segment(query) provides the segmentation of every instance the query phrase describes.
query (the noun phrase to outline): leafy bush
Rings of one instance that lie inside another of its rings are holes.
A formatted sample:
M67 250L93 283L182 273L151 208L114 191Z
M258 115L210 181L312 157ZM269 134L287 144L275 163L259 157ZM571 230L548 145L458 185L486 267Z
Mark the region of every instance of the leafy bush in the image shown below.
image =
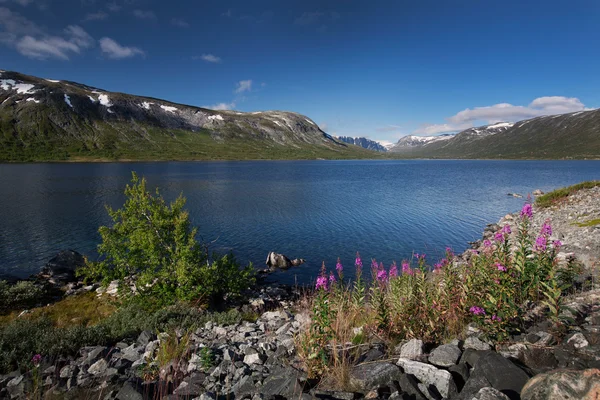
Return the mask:
M46 293L43 288L30 281L20 281L14 284L11 284L5 281L0 281L0 312L8 311L20 307L29 307L35 305Z
M113 227L102 226L98 228L103 242L97 247L103 258L100 262L92 263L78 272L88 280L101 280L105 285L114 280L119 280L123 287L128 287L125 280L132 279L136 290L146 300L151 300L160 304L169 304L177 300L208 300L212 297L229 294L237 295L254 282L254 271L251 264L241 269L233 255L226 255L211 262L195 238L198 229L191 226L188 213L184 210L185 198L180 196L168 206L157 190L153 197L146 189L146 181L133 173L131 184L126 186L125 192L127 199L123 207L117 211L107 207L108 212L113 221Z

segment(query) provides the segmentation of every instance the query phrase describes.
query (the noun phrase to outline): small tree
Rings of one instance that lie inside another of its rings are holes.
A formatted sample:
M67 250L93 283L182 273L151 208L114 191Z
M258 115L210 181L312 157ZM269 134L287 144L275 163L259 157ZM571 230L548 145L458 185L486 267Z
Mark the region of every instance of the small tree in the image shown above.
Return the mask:
M139 179L134 171L131 184L126 186L125 192L127 199L123 207L117 210L106 208L113 221L113 227L102 226L98 229L103 241L98 247L102 260L83 268L80 272L86 279L101 280L104 285L113 280L119 280L123 285L125 278L132 279L140 295L151 295L153 299L161 303L169 303L175 300L192 300L209 297L217 294L238 293L253 282L253 269L251 264L241 270L231 254L211 263L196 239L197 228L191 226L188 212L184 210L185 198L181 195L171 204L167 205L157 189L154 196L147 191L145 178Z

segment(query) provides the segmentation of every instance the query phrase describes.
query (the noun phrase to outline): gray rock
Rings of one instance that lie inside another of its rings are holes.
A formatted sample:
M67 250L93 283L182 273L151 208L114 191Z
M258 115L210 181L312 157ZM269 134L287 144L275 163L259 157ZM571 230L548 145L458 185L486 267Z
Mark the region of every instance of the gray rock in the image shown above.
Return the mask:
M150 331L145 331L141 332L136 342L138 346L144 346L144 347L150 342L156 339L156 335Z
M463 345L464 350L465 349L471 349L483 351L487 350L491 350L491 346L487 343L484 342L477 337L473 336L469 336L465 341Z
M438 346L431 354L428 360L431 364L442 367L449 367L457 364L462 354L461 350L455 345L449 344Z
M469 367L463 363L459 363L448 368L448 370L451 374L453 378L459 392L462 390L466 383L469 378L470 374Z
M204 391L203 387L196 383L183 380L184 381L172 392L179 397L193 396L197 396L205 392Z
M236 399L241 399L254 393L256 390L253 380L251 376L244 376L231 388L234 394Z
M22 375L18 375L20 376L15 377L8 382L6 387L7 391L10 396L10 398L14 398L23 397L24 395L24 376Z
M108 367L108 364L106 360L102 359L101 359L96 362L90 366L87 372L92 375L96 376L104 374Z
M117 400L143 400L144 398L142 394L133 386L131 382L125 382L117 394L116 397Z
M417 360L422 358L424 353L423 352L423 344L422 340L416 339L411 339L406 343L401 346L400 351L400 358L412 360Z
M498 353L491 351L484 352L476 363L473 371L462 392L466 392L468 386L469 390L478 389L471 394L477 393L482 387L489 386L499 390L513 400L519 399L521 390L530 377L521 369ZM472 379L476 383L480 384L486 381L490 383L481 386L477 387L471 383ZM466 400L468 397L462 397Z
M492 387L484 387L477 392L472 398L472 400L511 400L507 396L498 390Z
M217 397L215 393L209 392L205 392L198 397L197 400L216 400Z
M471 369L474 366L479 359L482 353L482 352L472 349L465 349L465 350L462 355L460 360L459 363L463 363L468 365Z
M600 390L600 369L576 370L568 370L558 370L538 375L530 379L522 389L521 396L522 400L541 400L564 399L595 399L599 398Z
M403 358L400 358L397 364L399 366L403 369L405 373L414 375L417 379L426 385L433 385L443 397L448 398L456 394L457 393L457 389L451 374L447 371L438 369L431 365Z
M393 381L398 381L402 375L401 372L397 366L390 363L369 363L359 365L353 368L350 374L350 383L353 387L357 387L362 391L368 391L390 383Z
M59 375L60 378L67 379L73 376L77 373L78 369L77 365L68 364L61 369Z
M245 356L243 362L248 365L260 364L264 364L263 363L266 358L264 355L257 353L252 353L254 354L249 354Z
M406 374L402 374L398 381L399 386L403 393L407 394L414 400L425 400L426 398L419 388L419 383L417 379L416 379L414 375Z
M283 368L273 371L265 380L259 391L267 398L271 398L277 396L282 396L288 398L296 398L300 397L303 391L304 384L302 383L301 378L305 378L304 374L292 368L286 367L288 368Z
M577 349L581 349L588 346L589 344L588 340L585 337L582 333L576 333L567 340L567 343L571 345L575 348Z

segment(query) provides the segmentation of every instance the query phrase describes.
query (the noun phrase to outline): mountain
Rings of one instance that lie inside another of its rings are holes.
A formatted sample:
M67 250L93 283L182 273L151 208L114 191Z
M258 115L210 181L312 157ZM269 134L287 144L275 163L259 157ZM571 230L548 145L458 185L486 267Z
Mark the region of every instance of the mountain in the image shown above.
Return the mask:
M432 140L428 138L421 138L422 144L411 146L402 144L403 139L409 142L414 139L402 138L390 151L401 153L402 157L427 158L480 158L484 159L495 158L518 159L569 159L600 158L600 109L565 114L539 117L514 123L498 123L490 125L467 129L445 139Z
M386 152L389 150L384 146L376 141L362 137L358 137L356 138L343 136L339 136L335 138L345 143L351 144L362 147L366 149L382 152Z
M395 153L410 152L415 150L420 149L429 144L437 142L451 139L453 135L445 134L446 135L432 136L416 136L410 135L402 137L398 142L389 147L389 151Z
M111 92L74 82L43 79L14 72L0 71L0 161L129 159L133 160L206 159L263 159L376 158L378 153L348 145L335 139L321 130L311 119L293 112L273 111L246 113L234 111L216 111L147 97Z

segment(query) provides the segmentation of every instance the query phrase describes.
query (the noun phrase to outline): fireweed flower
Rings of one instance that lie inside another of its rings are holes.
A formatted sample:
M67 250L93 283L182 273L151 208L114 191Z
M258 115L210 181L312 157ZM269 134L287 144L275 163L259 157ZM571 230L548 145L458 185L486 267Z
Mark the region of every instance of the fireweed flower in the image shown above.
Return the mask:
M510 234L511 234L511 229L510 225L506 224L506 226L505 224L501 230L502 233L507 235Z
M336 283L336 279L333 273L334 272L330 272L329 279L329 284L332 285Z
M505 272L507 271L507 268L503 265L499 263L494 264L496 265L498 271Z
M494 240L498 242L503 242L504 240L504 234L501 232L497 232L494 237Z
M547 220L543 225L540 232L541 235L548 235L548 236L552 235L552 228L549 222Z
M527 203L523 206L523 207L520 213L521 218L526 217L530 219L533 217L532 207L531 204Z
M562 242L559 240L555 240L554 242L553 240L553 245L555 249L559 249L562 245Z
M473 306L468 310L475 315L485 315L485 310L481 307L477 306Z
M390 267L389 274L389 278L394 278L398 276L398 270L395 260Z
M356 254L355 264L356 268L358 268L362 269L363 265L362 261L358 252Z
M31 361L35 367L39 366L42 360L42 356L39 354L37 354L33 356Z
M317 290L321 289L326 290L328 289L328 281L326 276L322 275L317 278L315 289Z
M376 260L377 259L372 259L371 268L372 273L375 278L377 274L377 273L379 269L379 265Z
M495 313L491 318L492 322L493 321L501 322L502 320L502 318L497 316Z
M342 278L343 280L343 266L341 262L339 257L338 257L336 265L336 269L337 273L341 280Z
M434 264L434 271L436 272L441 270L443 266L443 263L441 262L439 262Z
M384 284L387 280L387 274L384 268L377 271L377 281L382 284Z
M453 252L452 248L448 247L445 248L447 257L452 257L454 256L454 252Z
M410 265L407 261L403 261L402 264L402 274L411 275L413 275L413 271L410 267Z
M485 248L490 248L492 245L491 241L487 239L485 240L484 240L483 244Z
M535 242L535 243L534 247L536 251L541 252L545 251L546 249L547 244L547 240L545 236L538 236Z

